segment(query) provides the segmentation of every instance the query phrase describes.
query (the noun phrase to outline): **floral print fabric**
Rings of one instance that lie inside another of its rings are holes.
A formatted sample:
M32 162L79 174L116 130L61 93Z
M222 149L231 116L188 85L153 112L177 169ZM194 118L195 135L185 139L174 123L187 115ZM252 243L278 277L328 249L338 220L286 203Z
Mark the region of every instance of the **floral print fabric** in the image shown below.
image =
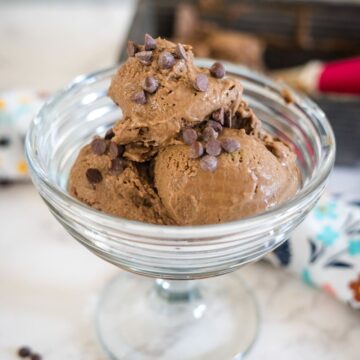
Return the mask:
M309 285L319 287L330 294L347 303L354 308L360 309L360 208L357 203L349 203L338 197L325 196L305 220L293 233L290 239L274 251L269 257L271 262L285 267L297 274Z

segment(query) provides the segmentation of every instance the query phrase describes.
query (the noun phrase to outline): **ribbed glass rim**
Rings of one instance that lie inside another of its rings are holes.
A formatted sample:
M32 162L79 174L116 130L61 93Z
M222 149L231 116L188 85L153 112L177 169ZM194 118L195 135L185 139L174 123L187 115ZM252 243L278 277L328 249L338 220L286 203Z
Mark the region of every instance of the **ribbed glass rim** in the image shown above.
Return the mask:
M110 215L90 207L73 197L47 176L46 171L42 166L32 145L36 136L37 126L46 116L46 112L51 111L68 93L94 82L115 72L119 65L84 75L79 75L67 86L48 99L33 120L27 133L25 145L26 157L32 177L43 185L59 200L67 203L79 211L79 216L85 217L114 229L120 229L134 234L138 233L147 236L157 238L207 238L220 235L251 230L274 219L284 216L288 217L291 213L299 210L299 205L307 203L306 199L320 187L325 182L333 167L335 156L335 139L333 131L324 113L313 101L291 89L291 93L295 95L293 103L301 108L312 121L318 133L322 132L321 137L327 139L329 147L324 157L312 178L303 186L293 198L267 211L254 216L248 217L233 221L219 224L184 226L150 224ZM227 71L236 75L246 77L248 81L252 81L264 86L278 96L285 87L273 81L265 76L239 65L223 62ZM196 66L209 66L215 61L210 59L196 59Z

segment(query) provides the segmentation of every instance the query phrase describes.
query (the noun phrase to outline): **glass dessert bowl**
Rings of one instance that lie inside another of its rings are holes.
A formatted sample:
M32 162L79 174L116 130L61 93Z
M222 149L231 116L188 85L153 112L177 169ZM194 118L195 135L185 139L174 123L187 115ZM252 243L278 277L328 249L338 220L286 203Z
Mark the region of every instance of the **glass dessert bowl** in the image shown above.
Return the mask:
M323 112L311 101L293 93L293 103L287 105L282 96L282 87L266 78L239 66L226 64L227 73L240 78L244 88L244 98L261 120L266 131L291 144L296 152L303 185L292 199L262 214L223 224L194 226L167 226L142 223L112 216L96 210L80 202L68 194L67 187L69 173L80 148L96 134L104 134L121 116L121 111L106 95L115 68L80 77L48 101L33 122L27 136L26 153L33 182L52 213L73 237L98 256L131 273L123 272L107 285L100 297L96 315L96 325L99 338L108 355L114 359L208 359L240 359L251 346L257 334L258 316L255 301L236 273L216 277L232 272L242 266L260 259L287 239L290 233L303 219L316 203L323 191L334 161L335 143L333 132ZM209 67L212 60L197 60L196 65Z

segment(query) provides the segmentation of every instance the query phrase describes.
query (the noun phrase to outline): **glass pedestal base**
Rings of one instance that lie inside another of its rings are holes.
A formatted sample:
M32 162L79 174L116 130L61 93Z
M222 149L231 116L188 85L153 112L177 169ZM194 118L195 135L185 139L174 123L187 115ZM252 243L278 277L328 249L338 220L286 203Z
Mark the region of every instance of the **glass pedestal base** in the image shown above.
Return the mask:
M101 296L96 315L97 333L103 347L111 359L144 360L212 360L242 359L255 340L258 326L258 313L254 298L236 273L203 280L189 281L155 280L128 273L123 273L109 283Z

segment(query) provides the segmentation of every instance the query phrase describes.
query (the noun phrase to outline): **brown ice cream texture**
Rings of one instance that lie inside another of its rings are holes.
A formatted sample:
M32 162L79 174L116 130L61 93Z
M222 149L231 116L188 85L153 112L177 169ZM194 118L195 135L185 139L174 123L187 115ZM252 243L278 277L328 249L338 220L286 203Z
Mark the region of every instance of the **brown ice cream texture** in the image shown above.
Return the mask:
M106 213L133 220L164 225L193 225L221 223L257 214L281 203L294 196L300 184L299 171L296 164L296 155L288 145L264 132L260 121L242 98L243 87L237 78L224 75L224 68L218 63L209 68L199 68L193 64L193 54L190 46L170 42L160 38L154 39L146 34L144 46L128 42L129 57L113 77L108 94L121 109L123 116L104 137L96 137L82 148L71 170L68 187L70 194L86 204Z

